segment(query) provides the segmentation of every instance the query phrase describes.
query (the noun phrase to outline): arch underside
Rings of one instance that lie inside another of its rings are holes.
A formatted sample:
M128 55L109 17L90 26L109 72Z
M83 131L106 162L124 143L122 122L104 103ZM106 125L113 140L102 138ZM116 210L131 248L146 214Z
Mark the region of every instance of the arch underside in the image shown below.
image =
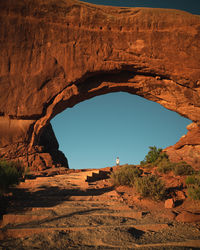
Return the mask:
M159 103L164 107L196 122L198 121L198 116L197 109L200 109L198 106L199 98L195 91L187 86L183 86L176 82L164 76L150 73L142 73L133 71L129 70L113 70L109 72L98 72L93 74L87 78L83 77L83 78L67 86L64 90L54 97L48 107L46 107L45 114L41 119L38 119L34 126L34 134L31 140L32 145L36 144L42 128L49 124L50 120L58 114L67 108L70 108L83 101L99 95L115 92L125 92L143 97L144 98ZM191 100L192 96L195 103L186 102L185 99Z

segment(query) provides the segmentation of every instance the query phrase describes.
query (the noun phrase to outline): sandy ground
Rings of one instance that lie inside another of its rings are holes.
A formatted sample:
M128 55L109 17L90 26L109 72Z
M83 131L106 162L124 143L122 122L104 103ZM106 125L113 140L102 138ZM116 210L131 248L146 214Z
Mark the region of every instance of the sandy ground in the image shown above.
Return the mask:
M200 224L196 223L181 223L174 220L175 212L170 209L165 209L164 204L147 200L143 201L135 194L133 189L122 187L114 189L108 179L99 181L88 184L85 180L88 175L91 175L92 171L83 171L74 173L44 177L39 177L22 182L19 187L13 190L13 198L10 198L6 212L1 222L0 239L0 249L65 249L200 249Z

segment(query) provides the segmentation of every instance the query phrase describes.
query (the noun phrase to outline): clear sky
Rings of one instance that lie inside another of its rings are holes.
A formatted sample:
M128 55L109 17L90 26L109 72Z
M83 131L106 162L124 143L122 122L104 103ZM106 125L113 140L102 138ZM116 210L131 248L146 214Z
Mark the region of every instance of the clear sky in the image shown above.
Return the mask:
M163 148L174 144L179 140L181 136L187 133L186 126L192 122L182 117L176 113L168 110L158 104L137 96L126 93L119 92L104 95L96 97L78 104L72 108L67 109L55 117L51 122L60 146L60 150L68 157L69 167L77 169L86 168L101 168L115 165L115 160L117 156L120 158L120 164L138 164L143 160L149 149L149 146L155 146ZM168 0L164 1L156 0L152 1L116 0L84 0L87 2L98 4L118 6L141 7L170 8L186 10L194 14L200 14L200 0Z

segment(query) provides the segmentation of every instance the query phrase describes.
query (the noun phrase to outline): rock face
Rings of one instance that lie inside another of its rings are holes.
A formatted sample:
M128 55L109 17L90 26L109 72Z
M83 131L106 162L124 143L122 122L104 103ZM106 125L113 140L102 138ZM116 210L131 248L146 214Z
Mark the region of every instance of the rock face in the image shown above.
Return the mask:
M181 158L190 162L194 154L197 159L200 155L200 25L200 16L193 15L182 11L174 10L139 8L122 8L99 6L85 3L74 0L19 0L21 1L9 0L0 2L0 41L1 45L0 58L0 155L9 159L19 158L34 165L46 166L59 163L67 165L67 161L63 154L58 150L58 144L50 125L50 120L65 109L73 106L80 102L95 96L111 92L122 91L138 95L161 104L164 107L192 120L195 124L190 129L186 137L181 139L179 143L167 150L173 159Z
M200 162L200 128L198 124L197 123L193 123L187 126L188 132L186 135L182 136L180 140L176 144L165 149L166 153L169 155L171 160L176 162L181 161L185 161L187 162L193 166L198 168L199 170Z

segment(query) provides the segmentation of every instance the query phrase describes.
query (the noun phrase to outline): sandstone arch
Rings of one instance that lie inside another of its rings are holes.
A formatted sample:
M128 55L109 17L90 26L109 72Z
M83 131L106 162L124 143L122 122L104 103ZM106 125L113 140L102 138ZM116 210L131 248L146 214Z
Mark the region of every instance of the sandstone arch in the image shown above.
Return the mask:
M0 70L0 155L9 159L20 158L32 165L38 165L45 166L59 163L67 165L67 161L62 153L58 149L58 143L49 122L54 116L63 110L93 96L116 91L123 91L139 95L145 98L159 103L165 107L182 115L192 120L193 124L189 128L189 133L175 145L167 149L171 159L176 160L182 159L194 165L198 165L200 156L200 45L200 16L177 10L138 8L120 8L100 6L85 3L74 0L23 0L19 1L9 0L0 2L0 39L1 43Z

